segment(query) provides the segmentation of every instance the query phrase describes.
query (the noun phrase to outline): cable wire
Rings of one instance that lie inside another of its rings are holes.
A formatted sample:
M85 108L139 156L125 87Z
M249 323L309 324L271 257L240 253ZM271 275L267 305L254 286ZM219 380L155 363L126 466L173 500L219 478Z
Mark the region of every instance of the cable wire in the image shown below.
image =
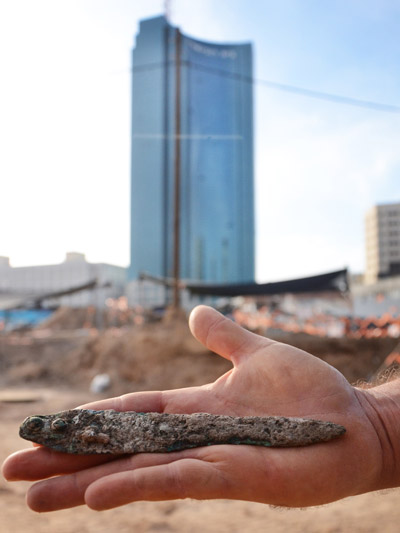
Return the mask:
M371 109L376 111L400 114L400 106L359 99L305 88L258 78L203 65L187 60L182 60L181 65L190 69L201 71L227 78L255 85L260 85L272 89L330 102L340 104ZM132 72L143 72L161 68L171 67L175 65L175 61L168 61L160 63L151 63L132 67Z

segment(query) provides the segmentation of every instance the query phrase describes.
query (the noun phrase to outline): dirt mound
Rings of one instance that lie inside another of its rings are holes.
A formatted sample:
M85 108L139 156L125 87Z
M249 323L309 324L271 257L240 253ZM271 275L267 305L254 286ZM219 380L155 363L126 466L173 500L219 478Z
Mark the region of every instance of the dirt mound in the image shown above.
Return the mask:
M60 307L46 320L39 325L36 329L39 330L44 330L49 329L53 331L81 329L80 328L86 327L90 324L92 324L95 312L95 308L78 308L74 309L66 307Z
M49 332L48 328L19 335L15 334L2 337L0 345L0 385L18 385L23 384L88 389L94 376L105 373L111 377L111 387L106 394L120 394L135 390L165 389L198 385L213 381L231 367L229 362L211 353L193 338L189 330L186 316L165 321L120 328L109 328L101 332L93 329Z
M303 333L283 333L274 335L275 340L295 346L320 358L336 368L344 375L349 382L354 383L361 381L367 381L374 375L390 352L398 345L398 339L388 337L384 338L331 338L314 336Z
M58 386L68 385L70 381L69 376L65 376L64 367L65 361L68 355L87 342L87 335L82 335L80 331L60 333L55 332L37 335L40 332L26 332L22 334L14 333L0 336L0 386L29 384L45 386L54 384Z
M65 371L88 384L95 374L106 373L111 377L112 391L118 393L132 390L163 389L200 385L214 380L231 367L229 362L211 353L193 338L185 321L175 319L174 321L154 323L125 329L111 329L90 340L69 355L65 362Z
M118 309L110 308L99 310L92 306L82 308L60 307L46 320L39 325L35 330L46 330L57 331L97 328L120 327L134 324L137 317L136 313L131 309Z
M136 390L161 390L205 384L214 380L232 367L228 361L209 352L191 336L185 317L173 317L168 320L119 328L113 327L100 332L96 329L56 330L43 329L21 334L6 335L0 338L0 385L19 385L28 383L32 385L65 387L74 389L89 390L92 379L99 374L108 374L111 381L111 388L107 390L106 395L123 393ZM274 339L293 345L319 357L338 369L352 383L370 379L397 343L397 339L385 338L366 339L322 338L301 333L275 334ZM57 319L65 324L71 319L71 312L64 315L60 312ZM75 320L84 319L84 309Z

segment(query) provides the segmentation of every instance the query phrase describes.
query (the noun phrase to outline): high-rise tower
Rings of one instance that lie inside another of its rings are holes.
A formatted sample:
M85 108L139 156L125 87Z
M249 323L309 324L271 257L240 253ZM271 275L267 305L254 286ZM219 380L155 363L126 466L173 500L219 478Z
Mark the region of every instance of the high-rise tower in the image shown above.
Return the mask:
M142 21L133 52L132 77L132 152L131 185L131 254L130 279L136 279L141 272L168 277L173 276L174 224L174 187L176 172L175 166L177 154L180 174L180 274L182 278L221 283L254 282L253 119L252 80L252 50L250 44L218 44L199 41L183 35L162 16Z

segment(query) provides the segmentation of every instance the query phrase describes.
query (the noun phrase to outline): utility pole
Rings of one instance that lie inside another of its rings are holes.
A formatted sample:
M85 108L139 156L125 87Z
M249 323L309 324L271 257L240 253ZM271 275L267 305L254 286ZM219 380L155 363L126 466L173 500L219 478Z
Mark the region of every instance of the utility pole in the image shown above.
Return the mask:
M179 286L180 282L180 223L181 201L181 34L178 28L176 30L175 57L175 154L174 177L174 245L173 268L174 285L173 290L173 308L177 311L180 307L180 290Z

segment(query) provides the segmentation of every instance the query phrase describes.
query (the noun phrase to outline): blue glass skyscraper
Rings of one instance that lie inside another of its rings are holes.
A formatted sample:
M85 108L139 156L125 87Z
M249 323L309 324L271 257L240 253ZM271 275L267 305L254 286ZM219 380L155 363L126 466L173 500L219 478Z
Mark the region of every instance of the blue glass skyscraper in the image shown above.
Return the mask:
M196 40L183 35L162 16L142 21L133 52L132 81L131 249L130 279L136 279L141 272L169 278L173 275L174 223L174 191L176 143L180 142L180 274L183 279L220 283L253 282L254 278L253 119L252 78L252 50L250 44L217 44ZM177 136L176 105L179 101L180 123Z

